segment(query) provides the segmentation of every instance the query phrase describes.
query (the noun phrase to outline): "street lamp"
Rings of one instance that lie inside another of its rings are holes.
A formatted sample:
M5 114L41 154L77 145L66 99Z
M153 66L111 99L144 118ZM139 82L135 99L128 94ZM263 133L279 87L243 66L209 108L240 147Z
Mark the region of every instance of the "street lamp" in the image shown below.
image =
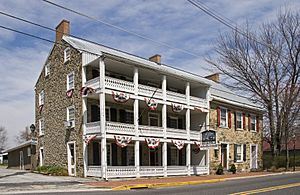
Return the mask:
M31 124L30 127L32 137L33 136L36 128L34 124Z

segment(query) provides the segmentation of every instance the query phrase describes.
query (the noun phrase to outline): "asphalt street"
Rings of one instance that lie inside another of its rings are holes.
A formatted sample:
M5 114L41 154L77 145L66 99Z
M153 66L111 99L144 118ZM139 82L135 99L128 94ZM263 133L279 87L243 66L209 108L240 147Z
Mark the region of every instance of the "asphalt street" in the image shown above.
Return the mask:
M79 195L83 194L92 195L128 195L136 194L143 195L151 195L155 194L164 195L196 195L203 194L207 195L236 194L279 194L300 195L300 173L296 173L292 174L287 174L272 176L268 176L256 178L232 180L218 183L205 184L163 188L157 189L141 189L125 191L92 191L70 192L39 193L35 194L43 194L47 195L52 194L61 194L68 195L66 194Z

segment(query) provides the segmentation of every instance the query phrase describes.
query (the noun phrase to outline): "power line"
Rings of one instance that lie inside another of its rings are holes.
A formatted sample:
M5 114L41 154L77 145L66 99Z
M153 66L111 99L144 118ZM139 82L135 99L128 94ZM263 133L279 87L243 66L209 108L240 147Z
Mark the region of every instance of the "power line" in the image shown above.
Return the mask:
M119 30L127 33L145 40L147 40L157 44L157 45L161 45L167 47L171 49L174 49L182 52L195 57L202 57L198 55L185 49L175 47L169 44L162 42L160 42L154 39L139 34L132 31L130 31L124 28L99 19L93 16L88 15L86 14L64 6L47 0L41 0L43 1L46 3L47 3L62 9L76 14L83 17L87 18L91 20L97 21L97 22L108 26Z

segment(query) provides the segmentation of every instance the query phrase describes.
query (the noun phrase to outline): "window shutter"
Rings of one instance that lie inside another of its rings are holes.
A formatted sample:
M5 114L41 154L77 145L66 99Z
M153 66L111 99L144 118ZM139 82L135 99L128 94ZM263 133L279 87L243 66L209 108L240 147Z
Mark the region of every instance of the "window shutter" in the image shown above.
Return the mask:
M245 118L245 113L242 114L243 118L243 129L246 130L246 118L245 120L246 116Z
M232 111L228 110L228 127L230 130L231 126L231 112Z
M246 162L246 153L247 155L246 148L247 150L246 145L247 144L244 144L243 147L243 161Z
M250 132L251 128L251 115L249 113L248 118L248 129Z
M237 162L237 146L238 145L234 144L234 162Z
M218 128L220 125L221 115L220 111L220 107L217 107L217 124Z
M237 128L237 121L236 112L234 112L234 121L235 131Z
M256 119L256 131L259 132L260 131L259 126L260 128L259 121L259 116L257 116Z

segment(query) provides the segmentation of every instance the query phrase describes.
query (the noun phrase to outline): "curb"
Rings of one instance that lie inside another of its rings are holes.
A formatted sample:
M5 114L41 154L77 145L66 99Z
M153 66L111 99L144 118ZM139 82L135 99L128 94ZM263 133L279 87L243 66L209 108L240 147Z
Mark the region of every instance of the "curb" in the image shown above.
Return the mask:
M112 188L112 190L123 190L140 189L153 188L170 187L180 186L187 185L193 185L207 183L213 183L227 181L224 179L211 179L209 180L204 180L194 181L180 182L164 183L146 184L127 185L124 185Z

